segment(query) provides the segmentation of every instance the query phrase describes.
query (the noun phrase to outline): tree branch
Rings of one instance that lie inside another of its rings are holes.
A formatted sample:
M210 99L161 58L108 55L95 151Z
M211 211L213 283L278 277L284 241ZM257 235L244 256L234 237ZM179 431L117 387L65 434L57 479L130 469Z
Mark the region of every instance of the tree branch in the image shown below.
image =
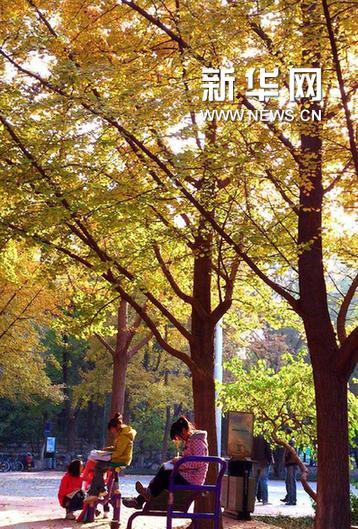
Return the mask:
M121 0L122 4L124 4L130 7L150 22L166 33L169 37L180 45L184 49L190 50L191 55L203 64L207 63L206 59L202 56L196 53L193 49L181 36L177 34L160 21L160 19L151 15L146 11L134 2L130 0Z
M211 315L211 320L215 325L229 309L231 307L234 287L236 277L240 262L240 260L237 255L232 265L229 278L228 277L226 281L225 296L223 301L221 301L213 311Z
M233 247L238 254L255 273L269 286L289 303L290 306L300 315L300 310L298 301L286 291L283 287L271 280L233 240L220 226L211 215L194 197L184 186L180 181L158 157L153 153L140 141L128 131L113 118L109 116L103 116L97 109L93 108L88 104L82 101L81 105L90 112L99 117L116 128L131 147L135 150L139 149L160 168L169 179L171 179L182 193L210 223L213 227L223 238L227 243ZM61 89L55 86L39 76L17 64L13 59L0 48L0 54L4 56L7 60L23 73L38 80L44 86L50 90L67 98L71 97ZM296 151L294 146L282 134L278 132L281 140L292 152L293 156ZM164 185L160 178L155 174L155 181L159 184ZM247 101L248 108L253 106Z
M0 336L0 340L4 337L17 322L22 319L21 317L23 316L33 303L35 300L39 295L43 289L42 288L36 292L34 296L30 299L17 317L1 332Z
M358 287L358 273L353 280L345 295L338 314L337 321L337 333L339 341L342 346L347 337L345 328L346 320L347 313L351 302Z
M156 256L159 264L163 273L176 295L185 302L192 305L194 300L191 296L183 292L180 288L163 259L159 248L158 244L154 244L153 247Z
M358 177L358 154L353 124L349 107L347 95L345 89L345 85L341 68L338 52L336 41L332 25L332 21L330 15L327 0L322 0L322 4L327 26L328 34L333 56L333 60L340 89L342 102L344 109L345 115L349 138L349 141L353 159L356 173Z
M168 344L159 331L157 326L147 313L135 300L132 296L127 293L114 277L111 271L107 271L102 275L111 283L121 296L125 300L129 303L140 316L142 320L146 323L147 327L152 331L153 335L161 346L170 354L183 361L191 370L198 369L198 367L194 361L185 353L174 348Z
M111 353L112 357L116 356L115 355L115 350L102 336L97 333L94 333L94 335L101 344Z
M358 327L356 327L348 336L343 343L340 349L337 364L337 368L339 373L348 381L358 361Z
M128 351L128 358L130 359L142 349L150 340L153 336L153 333L151 332L148 334L141 340L130 349Z

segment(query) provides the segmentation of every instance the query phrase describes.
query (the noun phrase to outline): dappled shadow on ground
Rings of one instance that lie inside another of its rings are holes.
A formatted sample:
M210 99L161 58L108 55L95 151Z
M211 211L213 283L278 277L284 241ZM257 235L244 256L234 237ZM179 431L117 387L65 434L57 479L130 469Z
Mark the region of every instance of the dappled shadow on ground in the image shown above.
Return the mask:
M71 521L60 518L56 519L51 519L32 521L27 521L17 522L11 523L7 525L1 526L1 529L74 529L72 528L80 529L84 528L103 529L105 528L108 529L109 525L108 520L99 520L92 523L90 525L86 524L77 524L76 521Z

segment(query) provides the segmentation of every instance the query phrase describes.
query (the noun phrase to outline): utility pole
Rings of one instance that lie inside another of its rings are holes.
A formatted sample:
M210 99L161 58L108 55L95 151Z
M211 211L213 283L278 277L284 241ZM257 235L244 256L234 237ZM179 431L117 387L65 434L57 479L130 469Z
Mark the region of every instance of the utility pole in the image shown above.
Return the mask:
M215 353L214 376L215 382L222 383L223 377L223 368L222 364L223 360L223 332L221 322L221 320L217 322L215 327L214 348ZM218 456L221 456L221 449L222 427L222 415L220 407L216 407L216 424L217 438Z

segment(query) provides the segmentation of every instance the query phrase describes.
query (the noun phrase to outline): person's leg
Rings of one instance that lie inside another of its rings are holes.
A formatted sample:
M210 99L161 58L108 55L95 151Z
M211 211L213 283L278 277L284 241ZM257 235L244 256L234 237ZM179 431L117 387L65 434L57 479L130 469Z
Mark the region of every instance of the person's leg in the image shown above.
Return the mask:
M268 481L269 467L267 464L264 468L260 469L260 474L259 479L261 492L261 496L263 504L267 504L268 502Z
M285 497L283 501L288 502L290 501L290 475L289 466L286 466L285 471L285 477L286 493Z
M171 470L165 470L163 466L162 466L154 477L151 481L148 487L151 496L154 497L158 496L163 490L168 489L171 472Z
M108 504L104 504L103 509L104 513L103 511L103 516L104 518L108 518L109 517L110 507Z
M294 465L293 470L293 478L292 486L293 484L292 491L292 495L293 503L296 504L297 502L297 467L298 466Z
M262 501L261 492L260 482L258 481L257 480L256 487L256 496L258 501L260 502Z
M65 497L63 505L66 511L66 515L65 518L68 519L72 520L75 519L75 515L73 514L73 510L71 510L71 506L70 505L71 499L67 497Z
M296 465L289 465L287 468L287 472L288 494L288 501L287 503L292 505L296 504L297 498L296 472L297 468Z
M105 488L103 476L104 472L109 468L108 462L104 461L97 461L95 467L94 474L92 482L88 491L88 496L98 496L100 492L104 492Z
M258 500L260 497L260 502L262 499L262 497L260 483L260 468L256 467L255 468L253 472L253 476L254 476L256 481L254 482L256 483L255 494Z
M136 498L128 499L124 499L123 504L127 507L140 509L144 504L151 497L156 497L164 490L168 489L170 480L171 470L165 470L164 467L161 467L158 472L151 481L147 489L139 482L136 483L136 490L140 493L143 489L143 494L139 494ZM179 473L175 479L175 483L184 485L188 483Z
M81 510L83 507L83 495L82 491L78 491L70 500L68 504L68 509L72 512L79 510Z

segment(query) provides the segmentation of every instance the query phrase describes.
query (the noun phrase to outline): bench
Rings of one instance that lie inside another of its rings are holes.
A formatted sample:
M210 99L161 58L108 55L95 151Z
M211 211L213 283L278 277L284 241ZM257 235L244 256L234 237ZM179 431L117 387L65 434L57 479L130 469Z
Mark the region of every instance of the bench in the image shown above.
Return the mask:
M163 492L157 497L152 499L145 504L143 510L133 513L128 520L127 529L131 529L135 519L141 516L158 516L167 518L167 529L172 529L172 525L173 519L191 519L193 522L193 527L197 528L199 519L214 520L214 529L219 529L220 513L221 513L220 500L221 487L222 479L226 469L226 461L221 458L209 456L203 457L191 456L187 456L180 459L174 466L170 479L169 490ZM187 462L194 462L213 463L218 465L219 469L215 484L205 484L200 486L192 485L181 485L175 484L175 477L178 473L180 466ZM207 493L212 493L214 496L214 508L213 512L189 512L190 507L196 499Z

